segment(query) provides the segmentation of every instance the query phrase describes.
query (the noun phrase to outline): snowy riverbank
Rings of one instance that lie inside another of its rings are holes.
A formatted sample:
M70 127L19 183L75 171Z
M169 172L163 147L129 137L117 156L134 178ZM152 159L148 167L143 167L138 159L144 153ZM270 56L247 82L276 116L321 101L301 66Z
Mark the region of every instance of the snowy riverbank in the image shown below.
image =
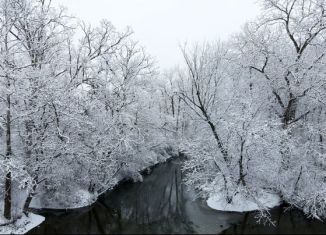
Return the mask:
M31 230L32 229L40 225L45 219L43 216L38 215L31 213L29 213L28 216L24 215L13 223L3 225L0 226L0 234L24 234ZM0 219L2 225L2 223L2 222L6 222L2 219Z
M174 157L179 155L179 149L175 146L171 147L171 145L164 145L164 146L155 151L151 151L151 154L148 154L148 161L138 162L131 162L125 167L119 170L119 172L111 179L109 184L104 189L97 193L93 193L89 192L86 188L76 188L68 192L64 191L47 192L45 188L40 188L41 193L40 193L34 197L30 206L31 208L36 209L70 210L82 208L90 206L95 203L100 195L112 189L119 184L122 180L131 180L135 182L142 182L142 172L147 171L156 166L165 162Z
M155 154L153 151L149 159L150 160L137 163L129 163L128 166L120 170L110 181L109 185L99 193L92 193L84 188L74 188L74 190L64 191L60 191L58 190L54 192L45 190L47 188L41 185L38 189L38 194L33 199L31 203L30 208L38 210L46 209L61 210L70 210L84 208L90 206L95 203L100 195L117 186L121 181L130 179L136 182L142 181L142 174L150 172L152 168L169 160L174 157L178 156L179 153L177 149L166 145L158 150ZM6 222L5 220L0 220L0 224L7 224L0 227L0 234L23 234L36 227L42 223L45 219L44 217L30 213L28 217L24 215L13 223ZM27 192L21 190L15 194L20 196L21 200L14 200L18 202L23 202L25 197L27 196ZM15 208L19 208L19 214L22 214L22 203L17 203L20 205L15 205ZM73 188L74 182L71 182L70 188Z
M215 210L221 211L236 212L243 212L256 211L264 209L270 209L280 205L282 201L278 195L271 193L262 191L256 196L248 196L242 193L238 193L234 195L231 203L228 203L224 194L222 193L217 193L211 194L207 201L207 205L211 208Z

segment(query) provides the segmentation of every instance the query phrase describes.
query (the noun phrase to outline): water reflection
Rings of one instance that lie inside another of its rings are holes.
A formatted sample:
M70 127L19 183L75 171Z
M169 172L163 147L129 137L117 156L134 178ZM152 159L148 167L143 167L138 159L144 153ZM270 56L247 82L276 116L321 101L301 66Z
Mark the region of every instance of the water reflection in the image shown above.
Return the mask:
M320 221L312 219L308 219L302 212L293 209L291 210L281 206L270 211L272 217L272 221L275 223L275 227L269 223L267 224L258 224L257 222L256 213L246 213L238 224L232 226L221 234L326 234L326 224Z
M126 234L135 233L143 234L162 233L206 233L217 234L228 228L230 224L234 224L242 219L243 215L240 214L219 212L209 209L202 201L193 199L193 194L185 189L182 183L181 160L178 159L162 165L154 169L151 175L144 178L144 183L124 183L116 189L102 196L98 202L90 208L66 213L43 212L47 219L40 227L31 231L30 234L95 234L122 233Z
M185 189L182 180L181 166L182 160L178 159L162 165L154 169L151 175L145 177L143 183L125 183L121 185L114 190L102 196L99 201L89 208L67 212L42 211L42 214L46 217L46 221L39 227L31 231L30 234L140 234L185 233L216 234L220 233L229 234L326 234L326 224L319 221L307 219L301 212L294 210L289 210L284 213L284 208L281 207L271 210L272 219L277 223L275 227L269 224L265 225L256 223L255 213L232 213L220 212L212 210L203 202L199 200L194 200L193 193Z

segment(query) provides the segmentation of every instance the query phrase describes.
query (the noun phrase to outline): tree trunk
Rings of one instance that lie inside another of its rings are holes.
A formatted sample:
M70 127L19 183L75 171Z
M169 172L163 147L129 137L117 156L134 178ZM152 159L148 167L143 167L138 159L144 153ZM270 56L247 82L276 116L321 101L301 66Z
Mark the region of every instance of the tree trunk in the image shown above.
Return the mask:
M176 126L176 134L178 134L179 130L179 123L180 121L179 122L180 116L180 110L181 112L180 108L181 110L180 104L181 106L181 99L179 96L178 103L177 113Z
M12 201L11 195L12 187L11 170L8 171L6 175L5 182L5 186L4 205L4 216L7 220L11 220L12 215L11 214L11 199ZM11 102L10 99L10 95L7 95L7 103L6 132L6 159L9 160L12 154L11 141L11 117L10 106Z
M224 146L219 137L217 133L215 125L210 121L207 121L210 127L215 139L217 142L218 147L220 150L223 156L225 163L228 164L228 152L224 147Z
M26 155L28 159L29 162L32 155L33 136L32 134L33 124L34 126L33 121L29 120L28 119L25 123L26 132L27 136L26 141Z
M172 113L173 117L175 117L175 109L174 98L172 95L171 99L171 103Z
M297 106L297 99L291 96L290 101L288 103L287 107L285 109L283 117L283 122L284 128L288 128L286 127L295 119Z
M243 140L242 139L241 144L240 156L239 163L239 175L238 186L241 182L243 186L246 186L245 177L246 175L244 174L243 159L244 161L243 157L244 158L243 154L245 141Z
M231 204L233 200L233 197L232 197L230 192L229 191L228 182L227 177L222 170L215 159L214 160L215 166L216 166L218 171L221 172L224 182L224 189L226 193L226 200L228 204Z
M29 207L32 200L35 195L36 190L37 186L37 182L38 180L36 177L35 182L36 182L33 186L32 190L29 194L24 204L23 210L26 214L28 211Z
M198 108L199 107L202 113L210 127L213 133L213 135L215 139L217 142L218 147L220 150L223 156L223 158L226 164L228 165L228 152L226 148L224 146L216 130L216 128L214 124L211 121L210 115L208 114L207 109L204 105L201 98L200 93L197 89L197 96L199 104Z
M4 207L4 216L7 220L11 220L11 187L11 172L8 172L6 176L5 185L5 190Z

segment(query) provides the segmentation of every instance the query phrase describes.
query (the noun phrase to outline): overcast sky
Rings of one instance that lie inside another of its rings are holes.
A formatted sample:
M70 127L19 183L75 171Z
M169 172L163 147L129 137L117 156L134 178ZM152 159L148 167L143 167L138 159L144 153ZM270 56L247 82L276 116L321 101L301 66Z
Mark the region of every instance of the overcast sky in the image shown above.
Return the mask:
M100 20L105 18L111 21L117 28L122 29L127 26L131 26L135 33L135 37L157 61L159 66L165 69L181 62L181 58L178 45L184 42L195 42L209 40L226 39L233 33L239 31L245 22L256 17L259 11L259 6L256 5L257 0L54 0L61 5L66 6L71 14L93 24L97 24Z

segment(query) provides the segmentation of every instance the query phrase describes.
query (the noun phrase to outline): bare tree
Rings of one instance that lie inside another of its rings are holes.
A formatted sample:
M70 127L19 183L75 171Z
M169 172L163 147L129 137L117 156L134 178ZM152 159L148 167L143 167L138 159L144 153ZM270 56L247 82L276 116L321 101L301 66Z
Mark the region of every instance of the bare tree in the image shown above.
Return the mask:
M227 146L222 137L222 134L218 127L219 117L218 115L224 112L227 105L222 99L223 94L221 89L221 83L226 76L223 66L223 61L227 52L221 45L215 44L205 44L202 46L196 45L192 51L187 51L185 47L182 48L182 52L186 66L185 72L180 74L179 96L186 105L201 121L205 122L210 130L220 152L223 160L219 163L221 159L215 160L214 162L217 169L222 175L224 182L224 188L227 193L227 200L230 204L232 201L232 196L229 191L232 183L232 177L229 171L231 160Z
M267 0L262 3L266 14L261 18L260 23L252 24L247 27L247 46L251 45L257 48L256 55L260 59L253 64L249 65L250 69L263 75L264 78L271 87L271 91L281 112L278 114L282 121L285 128L292 124L301 120L315 110L315 106L307 110L303 110L300 114L298 107L300 101L306 98L320 86L320 81L311 82L311 76L314 76L313 71L319 67L323 62L325 54L325 48L323 45L326 26L325 17L325 2L321 1L287 0L278 1L274 0ZM287 56L281 53L280 48L288 52ZM275 67L278 63L278 68Z

